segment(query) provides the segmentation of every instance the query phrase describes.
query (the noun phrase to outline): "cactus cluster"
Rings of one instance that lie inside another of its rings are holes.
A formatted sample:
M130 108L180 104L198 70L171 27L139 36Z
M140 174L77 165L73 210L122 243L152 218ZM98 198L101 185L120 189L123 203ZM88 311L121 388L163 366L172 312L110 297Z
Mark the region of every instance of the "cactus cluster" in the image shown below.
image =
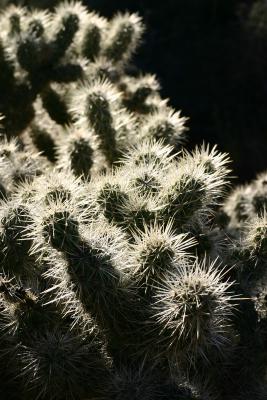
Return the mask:
M186 118L177 113L159 95L159 84L154 75L144 74L136 70L134 76L129 74L129 63L140 40L144 28L140 16L133 14L118 14L110 21L88 10L79 2L60 3L53 11L41 10L29 10L16 6L10 6L4 9L0 16L1 29L0 40L0 111L5 117L4 124L8 137L20 135L25 144L44 154L50 162L68 164L77 176L83 175L87 177L93 173L111 166L120 156L129 144L133 144L144 138L154 138L163 140L178 149L184 138Z
M137 15L119 14L109 21L89 11L78 2L61 3L53 12L31 10L14 6L4 9L2 16L0 71L2 129L3 133L0 144L0 347L1 399L24 400L151 400L262 399L266 390L266 357L265 270L267 219L265 212L266 192L264 174L250 187L238 189L223 202L229 187L229 157L204 144L190 152L181 147L184 139L185 120L160 97L158 84L154 76L129 74L128 64L143 31L141 19Z

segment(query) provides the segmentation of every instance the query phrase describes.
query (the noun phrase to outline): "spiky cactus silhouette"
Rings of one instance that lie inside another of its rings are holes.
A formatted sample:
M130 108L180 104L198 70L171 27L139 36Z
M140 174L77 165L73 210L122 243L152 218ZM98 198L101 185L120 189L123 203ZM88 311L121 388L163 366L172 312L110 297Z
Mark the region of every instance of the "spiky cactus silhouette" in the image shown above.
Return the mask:
M190 152L181 147L185 139L185 118L170 108L159 95L159 84L153 75L130 76L127 67L144 30L140 16L120 13L109 21L88 10L79 2L61 3L51 12L12 6L3 9L1 16L0 87L1 132L0 149L0 372L3 377L3 399L77 400L172 399L230 399L264 393L265 350L264 271L266 251L265 177L260 175L254 188L239 189L221 205L229 186L229 157L204 144Z

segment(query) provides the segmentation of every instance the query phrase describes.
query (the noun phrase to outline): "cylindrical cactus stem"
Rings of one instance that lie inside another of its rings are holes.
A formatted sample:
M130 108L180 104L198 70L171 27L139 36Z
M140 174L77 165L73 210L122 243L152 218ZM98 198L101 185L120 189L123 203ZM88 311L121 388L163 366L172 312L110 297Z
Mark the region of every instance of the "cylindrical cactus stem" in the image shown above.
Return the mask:
M42 65L43 63L47 63L48 50L48 46L46 42L45 34L45 30L49 25L49 17L47 13L43 12L35 13L37 14L33 13L27 18L23 28L23 32L20 36L17 48L17 58L19 63L22 68L29 72L34 80L34 75Z
M182 150L183 155L180 166L183 168L183 164L186 165L191 166L192 169L196 168L203 169L203 173L205 174L205 178L207 189L207 195L206 202L209 203L212 209L222 202L222 196L224 195L226 186L229 182L227 179L231 170L228 168L230 161L228 154L219 152L216 145L210 149L210 146L204 144L200 147L196 147L192 154L184 149Z
M223 270L217 269L214 262L210 264L205 258L201 263L197 259L192 266L185 266L175 273L170 274L168 278L159 287L155 296L154 313L151 317L153 322L152 326L154 330L158 325L158 330L159 334L157 340L153 334L153 342L155 339L160 353L165 354L169 359L177 360L184 358L186 363L193 365L198 358L209 361L209 356L215 351L222 356L225 347L230 344L231 332L231 318L233 314L233 305L234 296L229 290L232 284L223 280Z
M102 162L104 158L100 152L93 133L89 132L85 132L80 128L72 126L67 130L67 137L59 138L57 146L58 161L57 164L63 171L71 170L76 177L82 177L82 179L87 180L93 175L101 170L104 166Z
M94 60L98 55L100 51L101 35L100 29L95 25L90 25L87 29L84 36L82 46L82 53L86 58L90 60Z
M80 137L77 141L73 141L73 148L70 152L70 155L71 169L77 177L82 176L86 178L90 176L90 171L93 165L93 149L85 138Z
M141 76L137 78L129 77L122 78L119 84L119 88L123 91L123 103L126 108L132 112L134 112L142 114L146 114L152 111L149 103L149 99L157 95L160 87L154 75L150 75L146 74L148 75Z
M55 35L54 39L48 44L51 50L50 62L54 64L62 57L63 57L65 53L68 49L72 43L77 32L79 28L79 16L68 8L67 7L65 11L62 7L61 10L61 19L58 23L58 30ZM60 14L58 11L58 17Z
M195 171L180 173L177 177L175 182L166 189L166 194L163 194L162 199L162 204L166 204L162 211L163 218L167 219L172 218L174 219L174 224L177 229L181 229L183 225L189 221L194 215L205 207L206 191L206 186L204 180L204 175L198 170Z
M174 147L174 151L177 152L181 147L185 140L185 133L187 129L185 125L187 118L181 116L181 112L176 112L171 109L166 107L166 109L159 112L150 114L145 118L143 123L141 127L141 137L145 139L151 139L162 140L166 144L168 144Z
M224 203L223 208L226 214L230 219L230 227L240 227L253 216L254 216L252 203L253 193L253 189L249 186L237 186L228 197Z
M11 5L7 7L4 7L2 11L1 9L0 21L5 37L9 37L12 41L13 39L17 39L17 36L21 34L22 30L22 27L25 26L25 20L26 12L25 8L19 6Z
M88 17L84 20L79 33L80 38L78 40L78 46L80 49L82 56L91 61L93 61L99 56L100 56L103 45L103 39L106 33L108 23L106 19L100 16L95 13L89 13Z
M126 265L131 260L127 256L127 244L120 230L111 226L104 221L87 226L80 225L66 210L60 212L56 212L43 220L43 234L46 242L50 243L53 247L62 252L65 262L65 269L68 279L77 299L88 313L94 317L101 328L108 332L107 338L112 348L117 348L120 342L126 344L128 339L127 334L131 334L134 325L128 317L131 311L132 318L136 314L134 297L127 278L123 271ZM52 265L49 275L53 278L54 271Z
M96 200L98 205L99 205L100 209L109 222L114 223L119 225L123 224L125 216L123 210L123 205L126 204L129 200L128 194L120 187L119 183L106 182L100 189L97 194Z
M48 241L52 246L58 250L67 251L72 251L77 246L79 246L79 242L78 221L73 218L68 210L64 210L64 205L62 208L45 218L43 222L43 234Z
M207 218L214 210L218 203L220 197L223 193L226 184L225 177L228 171L224 166L225 160L223 155L217 155L216 150L215 153L207 154L204 152L199 155L199 159L186 152L177 160L177 164L173 163L169 171L168 178L160 196L162 206L162 217L166 219L173 218L175 227L178 231L186 229L199 217ZM218 168L211 171L211 164L213 160L215 167L218 160ZM208 170L207 163L209 161L210 169Z
M112 115L110 109L109 102L101 92L95 92L88 95L87 100L87 116L99 139L100 143L100 147L103 152L107 158L110 165L114 162L115 158L113 152L116 153L116 144L115 137L116 133L112 125L113 121Z
M115 16L111 22L109 35L104 45L104 53L106 57L116 63L121 62L127 62L135 50L138 43L139 42L144 29L140 17L136 14L119 14Z
M249 256L254 263L256 267L259 262L260 266L267 258L267 214L265 211L262 215L254 217L254 219L245 226L243 240L241 246L242 252L247 252Z
M87 241L80 241L76 249L72 251L72 254L65 254L68 265L68 272L74 284L79 290L79 299L86 309L95 317L102 327L108 328L113 332L110 328L117 324L114 318L115 313L120 313L120 309L123 304L118 304L122 301L121 296L123 292L122 281L122 275L116 267L112 257L103 250L92 246Z
M26 276L27 277L34 275L36 271L33 258L30 254L31 243L31 239L27 238L26 231L27 227L32 221L31 213L27 206L14 202L7 202L4 207L2 203L3 210L2 208L0 227L0 244L1 250L0 263L2 270L11 276L16 276L21 278Z
M188 263L188 254L187 250L197 243L192 239L186 239L187 235L183 234L175 235L172 231L172 227L170 222L166 227L155 224L150 226L145 226L144 232L141 231L134 234L134 242L132 246L133 256L135 261L132 273L133 279L137 287L141 289L141 292L150 297L167 278L169 274L179 270L181 264L183 266Z
M94 237L93 243L88 240L84 241L79 244L79 248L71 255L65 254L68 266L68 273L75 289L76 294L86 310L90 314L94 317L98 324L105 331L110 350L117 358L123 350L130 346L136 346L135 342L134 333L137 329L142 313L140 314L138 299L134 297L135 292L122 269L125 265L126 260L122 253L122 248L116 251L112 250L112 246L116 246L109 237L109 245L110 249L105 245L100 247L99 244L104 238L99 235L97 244ZM129 313L132 315L129 319Z
M28 228L29 231L28 235L33 241L31 252L40 258L50 250L53 246L57 251L70 252L78 245L80 240L79 225L82 223L89 223L82 206L83 204L78 195L77 198L70 193L70 187L65 186L56 188L44 185L45 192L41 195L37 193L34 203L30 205L33 217L33 223ZM36 187L42 184L42 180L36 183ZM76 204L80 201L79 205Z
M99 150L101 150L105 157L109 166L111 166L118 157L118 153L116 137L116 132L114 124L114 118L120 110L120 94L114 86L107 81L98 80L88 84L75 92L72 99L72 105L71 110L74 120L77 120L77 125L86 130L92 130L94 131Z

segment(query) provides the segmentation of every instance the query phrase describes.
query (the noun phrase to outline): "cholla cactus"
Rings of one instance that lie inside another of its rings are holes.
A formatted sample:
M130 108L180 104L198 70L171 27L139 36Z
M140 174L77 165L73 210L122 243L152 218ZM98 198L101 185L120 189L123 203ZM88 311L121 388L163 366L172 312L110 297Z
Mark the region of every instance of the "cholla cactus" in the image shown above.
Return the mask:
M161 383L153 389L162 396L165 389L179 396L182 377L199 363L204 365L223 352L225 347L235 348L232 323L234 294L229 289L231 285L216 266L207 267L204 261L194 262L196 254L200 253L195 234L196 226L211 230L215 205L227 182L225 169L205 172L200 160L189 153L174 155L171 148L154 140L137 143L112 171L98 172L89 182L84 172L79 173L67 161L30 174L9 187L9 196L2 205L0 242L3 250L2 269L4 275L3 288L3 321L1 325L4 340L19 346L17 360L10 373L18 377L26 396L33 398L39 389L41 398L55 399L90 396L106 398L109 394L101 390L101 380L106 378L106 385L117 399L129 390L128 385L144 385L145 392L150 393L150 380L144 379L131 383L121 382L125 387L117 390L118 370L125 377L132 368L135 375L145 361L150 374L155 367ZM177 301L181 303L179 318L172 321L173 331L169 331L163 319L164 314L168 320L172 313L163 294L171 284L169 295L177 291ZM27 307L27 319L24 312L14 310L13 302L20 301L14 295L16 284L8 282L14 277L20 282L23 300ZM192 180L188 170L193 167L200 186L198 193L185 190ZM214 150L197 150L204 157L216 160ZM197 292L191 301L188 297L190 280ZM174 182L179 190L179 195L172 197ZM16 146L15 142L3 141L3 147ZM63 359L67 369L58 368L59 359ZM200 300L208 305L200 315ZM183 307L188 307L188 320L183 315ZM91 371L95 367L97 372L95 379L91 379ZM33 324L34 334L29 334L30 324ZM63 143L61 150L58 144L58 153L65 152ZM137 399L141 394L135 388ZM53 371L53 379L47 373ZM98 354L93 350L97 344ZM59 389L64 383L64 392ZM204 289L199 288L197 279ZM30 300L23 299L27 294ZM54 355L47 359L50 352ZM171 351L173 342L175 351Z
M139 42L144 28L139 15L118 14L110 21L91 12L79 2L63 2L52 11L38 11L19 6L4 8L1 15L0 52L1 87L0 107L3 136L0 143L0 373L4 380L3 399L77 400L172 399L234 399L240 395L237 382L243 379L250 383L243 388L252 391L258 383L264 388L263 372L266 362L260 358L252 362L256 370L240 369L241 365L249 366L252 361L251 342L256 355L263 353L265 308L266 216L263 212L266 202L265 176L261 175L251 189L231 195L221 211L220 206L229 184L228 156L204 144L193 151L180 150L185 138L185 118L169 107L159 94L159 85L154 75L127 76L127 66Z
M224 346L230 342L227 336L229 322L229 318L231 317L233 304L231 304L233 298L228 291L231 284L222 281L222 273L218 271L214 264L207 265L205 258L202 263L196 262L190 267L182 265L178 270L167 275L164 282L160 285L155 296L155 301L154 305L155 313L153 317L156 321L159 331L158 344L159 350L163 344L163 352L170 352L169 358L177 358L177 362L182 361L181 353L186 355L191 363L195 363L198 357L209 358L208 354L211 349L215 348L219 351L223 351Z
M167 225L166 227L158 226L154 224L154 226L145 226L145 231L136 233L134 239L133 249L132 250L136 261L135 268L132 273L137 286L144 290L145 293L153 290L164 281L169 274L178 269L180 265L183 266L186 264L186 256L190 256L186 250L197 243L191 239L186 239L186 235L182 234L178 235L173 234L171 224Z
M266 172L265 172L258 175L257 177L252 183L236 188L231 195L227 200L224 205L224 210L230 218L230 225L235 228L235 227L239 228L243 226L246 222L252 220L257 216L262 215L264 211L267 207L267 176Z
M58 149L66 140L72 143L71 134L79 129L87 144L84 148L78 145L77 157L88 160L87 170L82 172L85 177L109 166L119 159L128 146L134 144L141 138L160 139L173 145L178 149L184 139L186 118L180 116L180 112L175 113L159 95L159 86L154 76L142 75L134 78L125 74L126 68L139 42L144 29L140 16L133 14L118 14L110 21L89 11L80 2L64 2L56 7L53 12L28 10L19 6L10 6L3 10L1 16L2 32L0 36L0 59L2 72L0 83L1 93L9 93L8 98L0 95L0 111L5 116L4 125L9 136L20 135L27 146L36 148L53 163L71 163L72 144L66 148L64 157ZM80 174L82 166L78 166L76 173ZM140 118L145 112L146 118Z

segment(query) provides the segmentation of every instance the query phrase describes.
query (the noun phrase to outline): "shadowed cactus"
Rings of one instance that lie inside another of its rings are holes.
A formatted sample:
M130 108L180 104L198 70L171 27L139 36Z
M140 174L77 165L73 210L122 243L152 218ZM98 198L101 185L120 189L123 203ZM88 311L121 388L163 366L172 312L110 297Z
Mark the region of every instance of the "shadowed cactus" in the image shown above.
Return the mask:
M2 204L0 241L1 253L1 269L11 276L22 277L26 275L30 276L35 273L35 265L33 257L30 256L29 252L31 245L31 240L26 238L25 237L25 231L31 222L31 216L28 207L15 201L16 202L10 203Z

